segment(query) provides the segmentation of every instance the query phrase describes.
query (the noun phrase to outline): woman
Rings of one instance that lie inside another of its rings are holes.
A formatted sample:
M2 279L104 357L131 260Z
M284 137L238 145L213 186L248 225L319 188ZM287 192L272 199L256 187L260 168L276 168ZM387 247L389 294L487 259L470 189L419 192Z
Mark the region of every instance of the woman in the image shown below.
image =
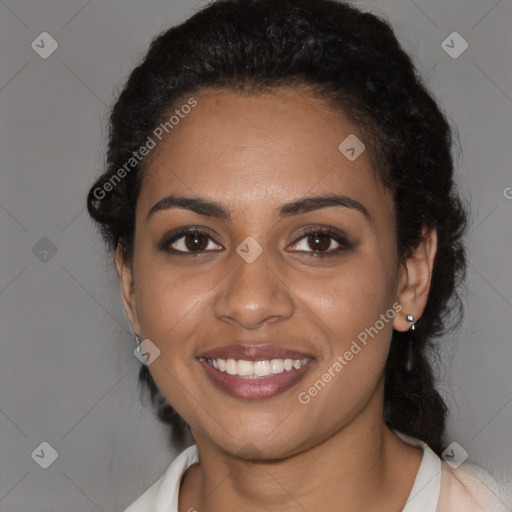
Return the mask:
M444 332L449 311L461 307L457 289L465 274L465 252L462 241L467 215L454 187L450 127L385 21L334 0L228 0L213 2L184 23L156 37L142 63L133 71L112 112L107 169L91 188L87 206L114 255L124 306L138 343L142 382L148 387L160 418L171 426L178 443L188 431L195 442L174 460L165 474L126 511L192 511L402 511L508 510L492 476L469 463L448 465L440 456L446 447L445 430L446 405L436 390L427 354L434 338Z

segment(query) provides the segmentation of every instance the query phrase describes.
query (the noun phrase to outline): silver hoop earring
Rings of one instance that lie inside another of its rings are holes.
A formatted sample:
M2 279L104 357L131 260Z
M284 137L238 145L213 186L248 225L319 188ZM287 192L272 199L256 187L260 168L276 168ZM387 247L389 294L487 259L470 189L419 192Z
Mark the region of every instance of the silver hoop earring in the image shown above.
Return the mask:
M416 327L414 323L415 318L414 317L412 314L408 314L406 317L406 319L408 322L412 322L412 325L411 325L409 330L414 331Z

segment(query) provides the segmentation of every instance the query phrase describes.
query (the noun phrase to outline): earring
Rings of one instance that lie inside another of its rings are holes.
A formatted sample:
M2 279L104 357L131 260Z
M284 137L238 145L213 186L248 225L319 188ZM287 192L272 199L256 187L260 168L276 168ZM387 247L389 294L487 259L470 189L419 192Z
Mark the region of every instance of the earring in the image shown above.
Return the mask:
M406 319L408 322L412 322L412 326L411 324L410 329L412 331L414 331L416 327L414 323L414 316L412 314L408 314L406 317Z
M136 346L136 350L138 354L142 354L142 348L141 337L137 334L135 333Z

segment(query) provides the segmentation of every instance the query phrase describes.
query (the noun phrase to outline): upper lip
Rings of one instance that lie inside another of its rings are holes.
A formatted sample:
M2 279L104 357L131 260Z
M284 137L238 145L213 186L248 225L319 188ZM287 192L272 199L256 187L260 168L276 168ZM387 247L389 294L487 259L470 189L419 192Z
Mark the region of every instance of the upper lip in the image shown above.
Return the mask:
M201 353L197 358L214 359L229 359L255 361L277 359L295 359L314 358L310 354L270 344L259 344L255 345L239 344L235 344L217 347Z

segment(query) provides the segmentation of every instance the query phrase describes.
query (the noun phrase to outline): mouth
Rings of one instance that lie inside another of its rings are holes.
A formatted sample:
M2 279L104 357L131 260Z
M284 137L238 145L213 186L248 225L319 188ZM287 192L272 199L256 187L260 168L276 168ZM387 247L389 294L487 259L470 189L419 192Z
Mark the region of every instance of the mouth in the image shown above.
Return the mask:
M222 391L235 398L250 399L260 399L273 397L289 389L298 383L315 362L314 358L307 354L270 345L231 345L212 350L198 357L198 361L213 384Z

